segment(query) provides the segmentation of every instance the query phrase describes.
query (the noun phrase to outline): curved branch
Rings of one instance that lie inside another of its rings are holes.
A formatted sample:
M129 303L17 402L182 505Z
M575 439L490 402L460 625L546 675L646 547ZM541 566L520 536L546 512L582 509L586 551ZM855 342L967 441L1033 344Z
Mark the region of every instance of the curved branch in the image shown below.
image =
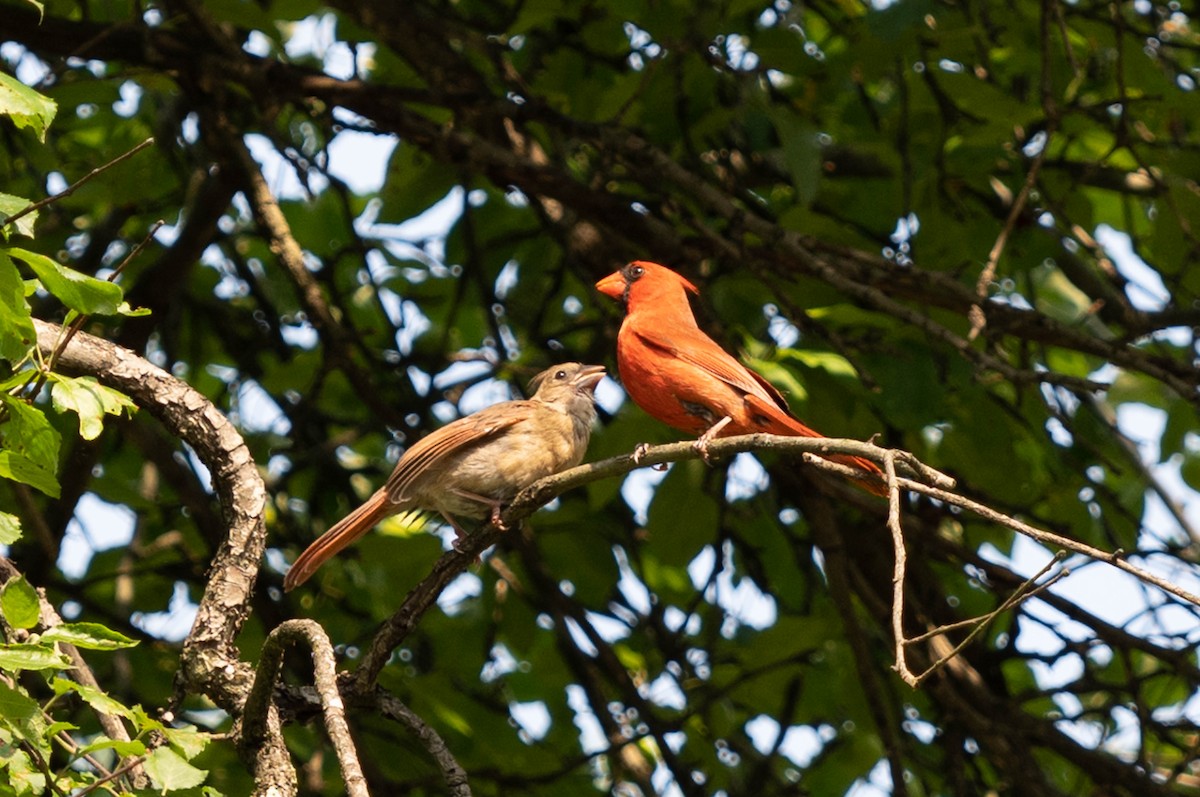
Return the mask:
M265 489L250 452L229 420L204 395L131 351L82 332L72 339L60 356L59 363L65 370L92 374L101 382L125 393L162 422L172 434L192 447L212 475L214 490L220 502L228 534L217 551L193 628L184 642L181 656L185 686L201 691L223 709L239 716L253 679L252 667L240 660L234 641L250 611L249 602L265 547L266 532L262 515L266 500ZM52 351L61 327L35 319L39 346L46 352Z
M422 743L441 769L451 797L472 797L466 772L456 760L437 731L433 728L395 696L381 689L375 695L376 703L382 715L404 724Z
M336 752L348 797L369 797L365 779L345 716L345 706L338 688L335 659L332 646L322 627L313 620L293 619L280 624L268 636L263 646L253 685L245 704L239 744L245 751L255 751L266 742L284 747L278 711L272 699L285 652L288 646L303 642L310 648L316 689L319 695L326 729Z
M266 531L262 515L267 493L248 448L229 420L202 394L129 350L88 334L78 333L61 352L58 363L66 371L89 373L106 385L122 391L163 423L170 433L190 446L209 471L228 531L214 557L192 629L183 644L174 702L178 704L187 691L201 692L234 717L240 716L254 678L253 668L241 659L234 641L250 611L250 601L265 547ZM252 757L248 762L255 772L270 775L257 784L261 794L276 788L282 794L295 793L295 774L281 736L254 750L244 751ZM46 352L54 350L62 328L35 319L39 347Z

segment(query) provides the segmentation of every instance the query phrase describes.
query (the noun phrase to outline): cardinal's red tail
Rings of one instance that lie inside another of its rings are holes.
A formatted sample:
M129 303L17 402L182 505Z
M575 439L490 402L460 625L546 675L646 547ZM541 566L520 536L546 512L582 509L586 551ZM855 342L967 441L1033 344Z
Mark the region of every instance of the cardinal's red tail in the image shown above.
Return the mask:
M735 428L725 432L725 435L752 432L765 432L773 434L814 438L821 438L825 437L777 406L770 404L751 394L746 396L747 408L755 419L765 419L765 423L756 424L755 428ZM861 472L861 476L856 478L856 484L875 495L886 497L888 493L885 477L882 471L874 462L858 456L838 454L821 454L822 458L850 467Z
M309 578L328 560L360 538L386 517L400 508L391 501L385 491L379 490L364 503L328 530L305 549L292 565L284 579L284 590L289 591L303 583Z

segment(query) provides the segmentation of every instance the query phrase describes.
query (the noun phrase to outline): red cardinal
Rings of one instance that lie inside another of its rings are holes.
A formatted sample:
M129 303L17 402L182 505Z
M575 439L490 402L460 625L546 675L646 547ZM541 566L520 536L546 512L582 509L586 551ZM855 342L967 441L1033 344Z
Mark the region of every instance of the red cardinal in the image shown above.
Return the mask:
M636 261L596 283L598 291L623 302L627 311L617 341L618 369L624 388L636 404L656 419L684 432L700 435L697 445L702 452L711 438L762 432L789 436L824 437L790 414L784 396L763 377L739 363L697 326L686 292L699 293L696 287L674 271L652 262ZM826 458L863 471L862 487L878 495L888 494L880 470L873 462L856 456L831 454Z

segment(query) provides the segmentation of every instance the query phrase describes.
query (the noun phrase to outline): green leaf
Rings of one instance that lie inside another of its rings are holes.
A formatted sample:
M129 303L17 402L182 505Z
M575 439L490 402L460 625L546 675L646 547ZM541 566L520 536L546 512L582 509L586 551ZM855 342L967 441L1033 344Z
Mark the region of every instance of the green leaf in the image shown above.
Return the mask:
M5 512L0 512L0 545L10 545L18 540L21 535L20 519L16 516Z
M18 248L9 248L9 254L27 263L41 281L46 290L53 294L68 307L80 313L111 315L118 313L123 300L123 291L117 284L92 277L60 264L44 255Z
M100 738L82 747L78 752L80 756L103 750L112 750L118 755L123 757L144 755L146 751L145 743L138 741L125 741L115 740L105 737Z
M207 771L196 768L171 748L164 746L156 749L145 759L144 767L156 788L164 791L194 788L203 783L207 776Z
M30 200L22 197L0 192L0 222L32 204ZM33 211L19 218L15 223L15 229L19 234L32 237L34 233L34 229L38 215L38 211Z
M47 777L39 771L28 754L23 750L14 750L5 764L5 771L8 782L13 788L9 793L18 797L22 797L45 794L47 785Z
M59 412L72 411L78 413L80 434L85 440L95 439L103 430L103 418L105 414L120 415L123 410L132 413L137 406L126 396L118 391L100 384L92 375L73 378L58 377L51 390L54 408Z
M0 680L0 718L16 725L36 718L41 719L40 705L22 692L12 688L6 685L5 681Z
M16 266L4 252L0 250L0 358L16 363L24 357L37 337L31 318L30 308L26 300L24 285Z
M97 688L78 683L67 678L55 677L51 684L56 695L71 693L76 694L93 708L101 713L133 719L133 712L122 703Z
M53 497L59 497L59 487L55 474L58 464L58 456L61 440L59 433L52 427L42 410L6 394L0 393L0 401L8 410L8 420L0 426L0 476L28 484Z
M140 735L151 731L162 731L166 728L160 721L148 715L141 705L135 705L130 708L135 728Z
M379 221L385 223L398 223L418 215L447 195L458 182L456 173L414 145L402 141L394 150L388 166L387 177L381 193L382 205L379 212Z
M816 195L821 175L822 152L818 139L818 131L806 120L789 110L773 109L770 118L782 144L782 154L799 201L807 206Z
M48 471L28 457L11 451L0 451L0 478L7 478L14 481L27 484L52 497L57 498L60 494L60 487L54 474Z
M41 637L43 641L64 642L80 648L96 650L114 650L137 646L137 641L97 623L85 622L65 623L49 628Z
M55 116L58 104L7 74L0 72L0 114L9 116L18 128L29 128L33 130L40 141L44 141L46 130Z
M199 732L193 727L176 728L164 727L162 731L171 746L185 758L189 760L200 754L207 746L210 740L208 735Z
M134 308L129 305L128 302L122 301L118 309L118 314L128 317L142 317L151 315L153 313L149 308L141 307Z
M65 669L70 667L70 661L64 656L46 645L38 644L16 643L18 644L0 644L0 669L12 671L29 670Z
M40 608L38 595L35 589L27 582L22 575L9 580L0 592L0 611L9 625L19 629L29 629L34 627L38 624L40 616Z
M39 704L31 698L21 689L10 687L4 679L0 679L0 717L3 721L0 725L10 727L23 740L34 746L46 757L49 753L49 744L45 733L47 724Z

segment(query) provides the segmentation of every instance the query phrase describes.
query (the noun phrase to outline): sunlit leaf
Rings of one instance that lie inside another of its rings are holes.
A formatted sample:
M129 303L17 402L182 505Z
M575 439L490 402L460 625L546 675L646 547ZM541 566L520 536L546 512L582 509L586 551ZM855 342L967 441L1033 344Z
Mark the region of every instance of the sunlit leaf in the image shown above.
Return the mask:
M95 650L113 650L136 646L138 642L118 632L97 623L87 622L68 622L51 627L42 634L42 640L68 643L77 647Z
M30 629L38 624L40 616L40 604L37 592L22 576L16 576L5 583L0 594L0 607L5 620L10 626L20 629Z
M137 407L129 398L120 392L99 383L93 376L71 378L57 377L51 389L51 393L55 409L61 412L72 411L78 414L80 434L86 440L95 439L103 429L103 418L105 414L118 416L125 412L131 413Z
M203 783L209 772L195 767L170 747L164 746L156 749L145 759L144 766L155 788L165 791L193 788Z
M13 643L11 644L0 644L0 669L13 671L26 670L33 670L64 669L70 666L70 662L67 657L57 652L51 647L41 644Z
M56 114L57 106L55 102L22 83L6 73L0 72L0 115L9 117L18 128L26 128L32 130L39 140L44 140L46 131Z
M9 248L8 254L26 263L36 274L46 289L71 309L83 314L96 314L109 315L118 313L123 299L123 292L117 284L86 275L58 263L45 255L18 248Z

